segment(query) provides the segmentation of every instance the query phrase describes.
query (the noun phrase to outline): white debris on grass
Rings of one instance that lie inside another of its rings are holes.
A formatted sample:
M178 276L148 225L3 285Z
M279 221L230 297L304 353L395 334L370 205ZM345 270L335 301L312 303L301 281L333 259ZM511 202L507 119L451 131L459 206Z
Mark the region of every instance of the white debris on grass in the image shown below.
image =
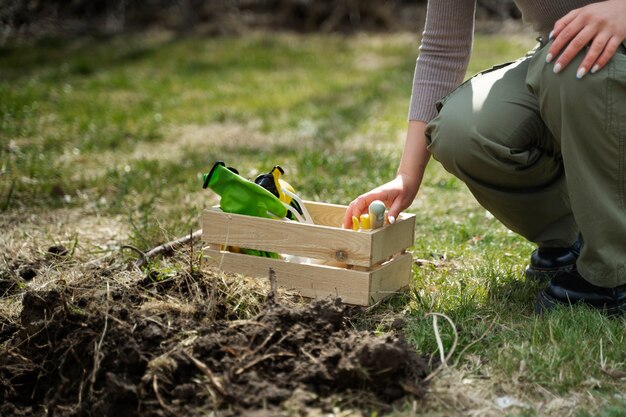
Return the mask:
M497 397L494 402L495 402L496 406L503 410L512 407L520 407L524 408L528 407L528 405L524 403L523 403L515 398L510 396L500 396L502 397Z

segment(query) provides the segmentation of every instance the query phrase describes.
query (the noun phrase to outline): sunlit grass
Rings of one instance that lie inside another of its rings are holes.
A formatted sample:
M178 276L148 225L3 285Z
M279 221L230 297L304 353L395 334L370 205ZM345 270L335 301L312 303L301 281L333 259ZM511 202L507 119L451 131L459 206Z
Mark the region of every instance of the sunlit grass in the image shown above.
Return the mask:
M331 36L256 35L244 38L172 38L161 35L10 47L0 50L0 210L15 216L40 213L62 207L77 208L102 216L120 216L132 244L145 249L198 227L199 212L216 198L201 188L200 176L218 159L238 168L248 179L280 163L287 179L303 198L342 204L394 176L400 154L417 46L415 35ZM529 390L531 398L535 385L563 395L588 391L589 380L601 382L590 395L608 398L601 415L616 416L626 408L611 398L624 388L623 380L609 376L626 370L625 320L609 319L583 308L565 309L543 317L534 316L531 303L542 284L524 281L523 270L533 246L504 228L474 201L464 185L433 162L411 211L417 214L414 279L410 293L379 305L360 324L376 328L378 316L405 314L407 338L423 353L439 355L429 312L445 313L455 324L459 341L451 359L458 369L503 381L516 377L518 390ZM521 56L534 45L533 41L478 35L468 74ZM446 351L452 347L454 331L440 321L441 340Z

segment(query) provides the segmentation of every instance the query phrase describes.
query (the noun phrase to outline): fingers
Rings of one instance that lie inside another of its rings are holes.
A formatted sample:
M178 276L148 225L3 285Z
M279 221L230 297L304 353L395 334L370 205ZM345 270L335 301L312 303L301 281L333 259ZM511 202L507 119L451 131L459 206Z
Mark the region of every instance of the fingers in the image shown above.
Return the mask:
M618 0L612 0L590 4L572 11L556 22L550 35L551 43L546 54L546 63L554 62L553 72L558 73L566 67L582 50L587 49L581 63L576 71L576 76L580 79L590 72L595 73L605 66L615 54L621 43L626 37L626 2Z
M366 213L371 202L378 199L379 195L371 192L360 196L350 203L345 213L343 221L343 227L348 229L352 229L352 216L359 218L361 214Z
M396 199L391 206L388 211L387 215L389 223L393 224L398 217L402 210L403 209L402 204L400 199Z
M553 41L549 48L547 58L547 62L551 62L553 58L557 56L561 51L578 32L581 28L576 29L573 23L578 16L578 10L574 10L566 15L555 23L553 30L550 35L550 39Z
M558 73L569 64L580 51L594 38L595 32L593 28L589 27L584 27L577 29L574 28L574 24L572 24L565 28L558 37L556 37L549 49L546 59L547 62L551 62L558 52L554 51L563 51L555 62L553 69L554 73Z
M604 34L600 34L594 38L582 62L578 67L576 75L579 79L586 75L590 71L597 65L597 61L607 46L607 44L610 39L608 35Z
M393 215L394 219L398 217L399 213L403 210L401 199L397 193L385 189L384 185L358 197L350 203L344 215L342 226L349 229L352 228L353 223L352 218L353 216L359 218L361 214L367 213L370 205L373 201L378 200L382 201L386 207L392 206L391 207L388 213L388 217Z
M606 65L615 54L621 43L620 38L604 32L595 33L593 28L587 27L579 32L569 43L558 58L554 63L553 72L558 73L564 68L588 45L587 51L583 60L577 69L576 76L580 79L590 72L595 73ZM551 47L546 58L546 62L550 63L553 59ZM556 39L553 44L557 43ZM558 43L556 48L559 48Z
M570 12L557 21L554 26L553 30L550 35L551 40L552 39L560 36L562 30L567 26L577 17L581 10L577 9Z
M621 40L615 36L611 38L606 44L603 51L592 66L590 72L595 73L608 64L608 63L615 54L621 44Z
M388 219L392 218L396 219L402 210L408 207L418 191L416 186L414 191L412 185L407 185L407 181L399 174L395 179L372 190L358 197L350 203L346 210L342 224L344 228L352 228L353 223L352 221L353 217L359 218L361 214L367 213L370 204L375 200L379 200L383 202L386 207L390 207L388 214Z

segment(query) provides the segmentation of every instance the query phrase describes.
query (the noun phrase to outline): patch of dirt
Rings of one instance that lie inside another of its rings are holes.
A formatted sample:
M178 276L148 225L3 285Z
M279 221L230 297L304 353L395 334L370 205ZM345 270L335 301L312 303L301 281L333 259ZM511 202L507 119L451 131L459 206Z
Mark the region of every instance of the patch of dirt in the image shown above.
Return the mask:
M110 278L110 272L95 269L83 282L97 282L99 286L61 287L44 291L26 291L23 295L22 308L18 322L0 320L0 416L201 416L214 409L221 416L256 415L304 415L311 409L329 412L334 405L349 398L363 411L388 409L394 402L423 396L422 382L428 370L426 360L415 353L415 349L394 332L381 336L349 326L349 319L356 309L330 299L302 305L286 305L259 293L258 308L247 316L238 313L242 303L233 299L234 292L224 277L205 272L178 273L162 281L145 280L123 285Z

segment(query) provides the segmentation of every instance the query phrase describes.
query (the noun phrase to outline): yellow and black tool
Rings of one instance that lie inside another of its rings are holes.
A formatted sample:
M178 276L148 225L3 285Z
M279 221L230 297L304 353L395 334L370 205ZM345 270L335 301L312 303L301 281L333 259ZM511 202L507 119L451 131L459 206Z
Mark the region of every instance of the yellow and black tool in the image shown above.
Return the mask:
M297 220L310 223L310 217L300 200L295 193L295 191L291 185L280 177L284 174L284 170L279 165L275 165L269 173L260 175L255 178L254 182L266 189L274 195L285 204L293 208L298 213L296 214L290 209L287 217L293 220L297 219Z

